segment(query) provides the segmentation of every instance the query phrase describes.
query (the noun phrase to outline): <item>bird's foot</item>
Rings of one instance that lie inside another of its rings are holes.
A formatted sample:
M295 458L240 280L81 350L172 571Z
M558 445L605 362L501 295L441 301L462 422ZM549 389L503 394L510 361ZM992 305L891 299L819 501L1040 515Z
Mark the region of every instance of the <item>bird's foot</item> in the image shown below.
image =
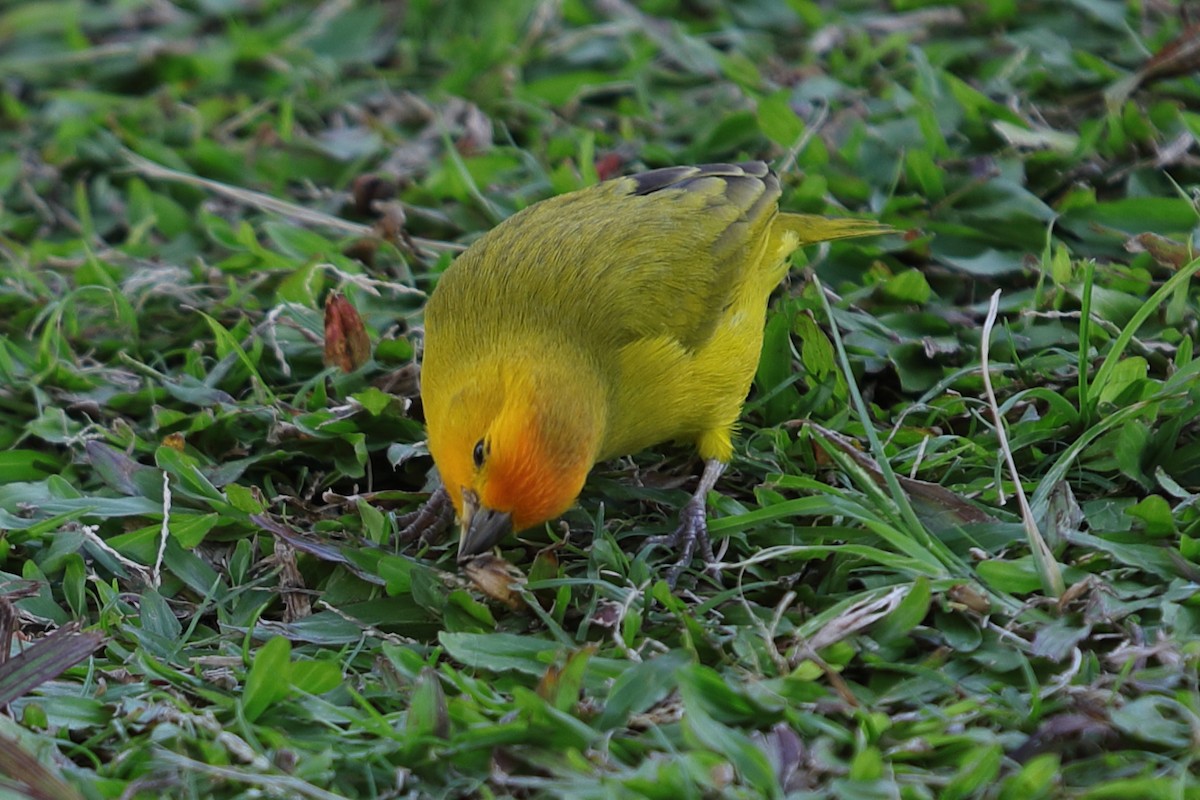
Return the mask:
M721 462L713 460L707 462L697 490L681 511L679 526L670 534L648 538L646 544L652 547L661 546L680 551L680 557L667 573L667 582L673 588L684 570L691 565L693 558L698 550L705 563L705 571L715 582L720 583L720 573L707 528L707 494L714 486L726 466Z
M651 547L662 546L679 552L679 558L670 568L666 575L667 584L674 588L682 572L690 566L695 555L698 550L706 565L706 571L714 580L719 580L719 572L716 568L716 560L707 530L706 505L692 500L687 503L681 511L679 526L670 534L651 537L645 542Z
M397 521L401 528L396 536L400 544L407 544L418 539L425 543L437 541L450 527L454 517L453 505L444 487L438 487L423 505L414 511L400 516Z

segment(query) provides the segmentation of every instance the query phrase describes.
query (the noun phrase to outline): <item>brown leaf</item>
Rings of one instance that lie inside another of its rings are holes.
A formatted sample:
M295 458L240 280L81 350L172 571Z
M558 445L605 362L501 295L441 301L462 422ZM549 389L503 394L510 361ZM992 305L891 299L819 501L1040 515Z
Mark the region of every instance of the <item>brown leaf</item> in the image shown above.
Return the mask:
M613 629L622 620L624 607L621 603L609 600L599 600L589 621L592 626L604 629Z
M414 361L381 374L370 382L373 386L388 394L408 399L410 403L407 410L415 414L417 410L415 407L419 398L419 368Z
M477 106L464 100L459 103L452 102L447 105L447 122L459 128L459 133L454 143L456 150L463 155L468 156L479 155L492 149L494 134L492 120Z
M356 260L370 268L375 267L375 258L380 245L380 240L373 237L365 237L351 242L342 251L345 256Z
M1146 61L1139 69L1117 81L1107 89L1104 94L1107 106L1112 111L1119 109L1133 92L1142 86L1163 79L1185 75L1196 71L1200 66L1200 24L1189 26L1179 35Z
M1157 264L1177 271L1183 267L1192 260L1190 249L1187 245L1157 234L1149 233L1143 233L1126 240L1125 249L1129 252L1148 252Z
M379 201L374 205L379 217L372 229L378 238L391 243L419 264L424 264L425 256L407 230L407 215L403 205L396 201Z
M325 322L324 363L328 366L335 366L348 374L361 366L369 359L371 352L370 341L361 318L351 303L339 293L331 293L327 299L325 307Z
M489 598L505 605L514 610L519 610L525 607L525 603L516 588L525 582L525 577L518 569L502 558L489 554L482 554L463 565L464 572L476 588Z
M658 727L667 726L678 722L684 717L684 707L682 701L677 694L673 693L644 712L631 715L628 721L628 727L636 731L643 731Z
M989 613L992 607L991 599L972 586L964 583L951 586L947 591L947 596L951 601L967 608L976 613L981 615Z
M817 632L811 637L801 642L794 655L801 659L808 657L812 652L822 649L845 639L891 614L907 595L910 587L897 586L881 596L860 600L851 604L835 617L831 619Z

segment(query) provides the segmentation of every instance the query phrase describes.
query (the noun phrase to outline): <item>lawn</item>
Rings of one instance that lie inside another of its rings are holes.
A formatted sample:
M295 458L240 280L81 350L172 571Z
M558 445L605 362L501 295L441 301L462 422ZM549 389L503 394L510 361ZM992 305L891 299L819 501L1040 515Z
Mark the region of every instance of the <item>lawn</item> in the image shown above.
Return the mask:
M1169 0L973 0L961 3L786 0L448 0L291 2L34 0L0 5L0 739L0 800L199 798L991 798L1200 799L1200 291L1191 240L1200 223L1200 28ZM727 471L710 499L709 524L723 569L718 583L697 562L669 587L674 554L645 542L672 529L701 469L693 452L673 444L599 465L564 518L505 540L487 570L465 573L455 561L457 533L402 543L400 533L438 484L426 446L418 384L424 300L455 255L489 228L535 201L651 167L765 158L781 174L784 210L882 220L895 234L806 248L770 303L762 357Z

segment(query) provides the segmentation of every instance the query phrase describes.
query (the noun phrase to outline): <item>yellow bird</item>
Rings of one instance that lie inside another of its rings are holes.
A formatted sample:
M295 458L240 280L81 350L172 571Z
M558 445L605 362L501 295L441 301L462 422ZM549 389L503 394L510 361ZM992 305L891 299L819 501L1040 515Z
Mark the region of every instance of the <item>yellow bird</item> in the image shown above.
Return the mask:
M488 550L508 534L554 519L574 503L593 464L670 440L693 441L707 466L674 534L653 541L683 548L671 580L690 562L698 546L710 566L714 560L706 529L706 498L732 455L731 438L759 359L768 297L787 272L789 254L806 244L891 231L876 222L778 212L779 180L764 162L663 168L620 178L537 203L503 222L463 252L441 277L427 304L421 387L431 453L461 523L460 561Z

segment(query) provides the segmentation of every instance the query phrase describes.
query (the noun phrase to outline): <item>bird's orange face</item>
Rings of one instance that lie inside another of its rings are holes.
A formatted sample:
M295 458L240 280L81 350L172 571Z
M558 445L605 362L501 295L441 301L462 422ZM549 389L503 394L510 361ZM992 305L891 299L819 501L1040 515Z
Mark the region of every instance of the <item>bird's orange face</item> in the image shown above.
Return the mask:
M502 388L476 385L463 389L439 412L427 413L429 447L462 525L459 553L461 559L487 550L513 531L520 531L552 519L567 510L578 496L593 463L600 435L597 417L592 408L579 408L552 392L538 392L528 385L508 380Z

